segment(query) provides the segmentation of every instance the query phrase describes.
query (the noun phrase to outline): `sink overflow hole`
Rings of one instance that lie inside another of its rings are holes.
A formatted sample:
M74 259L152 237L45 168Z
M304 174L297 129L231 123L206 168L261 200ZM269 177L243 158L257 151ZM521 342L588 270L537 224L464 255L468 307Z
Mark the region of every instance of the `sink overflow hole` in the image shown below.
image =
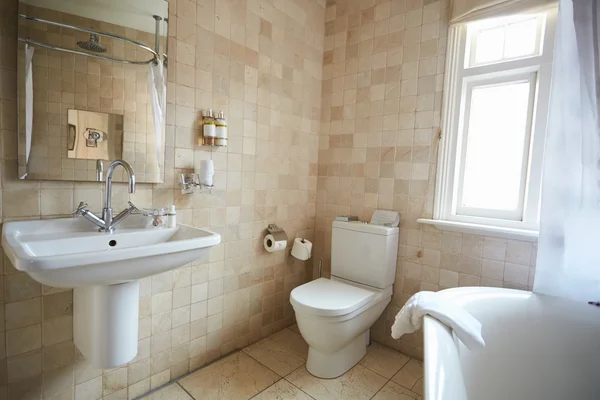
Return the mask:
M109 242L109 246L113 247L116 246L117 243L116 240L110 240Z

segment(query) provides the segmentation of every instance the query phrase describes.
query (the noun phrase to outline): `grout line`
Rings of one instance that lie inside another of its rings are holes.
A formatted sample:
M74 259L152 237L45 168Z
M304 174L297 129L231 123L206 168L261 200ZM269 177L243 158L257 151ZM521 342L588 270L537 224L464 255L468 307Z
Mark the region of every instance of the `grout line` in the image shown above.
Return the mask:
M233 351L223 355L191 371L175 379L170 381L166 384L160 387L165 387L172 383L179 383L179 381L197 372L230 356L241 351L240 349L237 349Z
M278 380L269 385L265 388L249 398L248 400L255 398L263 392L266 391L266 390L282 380L284 379L280 377ZM199 398L198 400L200 400Z
M292 382L284 378L284 380L294 387L301 391L301 392L305 394L311 399L315 400L315 398L313 397L308 393L299 387L297 386ZM291 373L287 375L289 376Z
M274 373L281 379L285 377L285 375L281 375L276 371L272 369L265 364L260 361L249 354L245 352L243 353L253 360L257 362L262 366Z
M189 392L177 381L174 383L178 386L193 399L196 400L194 396Z
M275 373L282 379L283 377L276 372L272 370L243 350L259 342L269 338L273 335L284 330L284 329L288 329L297 335L299 333L295 332L287 327L286 327L281 330L270 335L252 344L240 349L235 350L226 354L222 355L218 358L191 371L155 389L145 394L144 397L148 395L173 383L177 383L185 390L179 382L183 379L219 361L236 353L240 352L254 360L266 368ZM190 395L192 398L194 397Z
M242 351L248 356L266 368L275 373L282 378L284 378L292 373L298 369L306 365L306 359L304 359L302 365L301 365L297 368L293 369L289 373L284 375L280 375L280 373L271 368L267 365L251 355L245 351L245 349L252 346L253 345L250 345L241 350ZM299 336L302 336L288 328L284 328L284 330L287 329ZM272 335L260 340L263 341L269 339ZM283 331L278 331L280 332L284 331L282 330ZM260 342L255 342L257 343L261 342L259 341Z
M374 393L372 397L369 398L372 399L391 381L391 379L389 379L384 383L385 384L380 387L382 388L380 388Z
M284 378L279 378L274 382L272 383L268 386L254 395L247 400L249 400L254 398L269 388L274 385L278 382L282 380Z

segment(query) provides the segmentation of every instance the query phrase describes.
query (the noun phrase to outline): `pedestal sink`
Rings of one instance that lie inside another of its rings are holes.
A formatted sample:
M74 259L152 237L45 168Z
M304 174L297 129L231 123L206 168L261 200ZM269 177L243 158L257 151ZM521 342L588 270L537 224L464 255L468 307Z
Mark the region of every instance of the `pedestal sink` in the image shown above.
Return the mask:
M126 219L113 234L101 233L87 221L81 218L71 218L35 221L8 222L4 224L2 234L2 246L6 255L16 269L25 272L38 282L55 287L74 288L74 343L83 354L95 367L112 368L130 362L137 355L139 292L139 279L180 267L201 257L221 241L220 234L179 224L176 228L147 227L145 218L137 214Z

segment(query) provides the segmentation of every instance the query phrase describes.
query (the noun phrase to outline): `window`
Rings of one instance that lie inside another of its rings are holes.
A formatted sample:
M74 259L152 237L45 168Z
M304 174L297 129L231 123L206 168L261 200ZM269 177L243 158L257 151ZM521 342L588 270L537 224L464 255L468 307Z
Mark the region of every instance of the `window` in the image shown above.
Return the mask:
M538 229L542 166L550 87L556 9L545 12L512 16L469 23L452 27L450 32L445 94L444 114L434 215L440 226L469 227L489 232L526 232L533 237Z

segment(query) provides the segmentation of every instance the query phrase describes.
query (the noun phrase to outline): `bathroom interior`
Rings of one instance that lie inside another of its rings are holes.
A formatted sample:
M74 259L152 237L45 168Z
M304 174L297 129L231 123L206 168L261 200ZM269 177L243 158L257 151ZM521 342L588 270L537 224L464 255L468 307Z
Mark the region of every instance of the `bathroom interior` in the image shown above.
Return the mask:
M595 242L600 224L600 148L597 98L600 3L591 0L0 0L0 219L2 226L0 283L0 399L71 400L121 399L460 400L599 399L600 281Z

